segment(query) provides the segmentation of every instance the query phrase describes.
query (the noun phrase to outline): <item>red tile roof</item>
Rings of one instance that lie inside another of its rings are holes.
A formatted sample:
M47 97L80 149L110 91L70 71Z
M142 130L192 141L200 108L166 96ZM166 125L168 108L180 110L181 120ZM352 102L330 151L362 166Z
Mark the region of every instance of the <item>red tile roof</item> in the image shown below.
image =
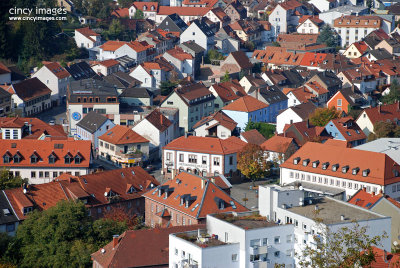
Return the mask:
M143 195L144 197L162 204L168 207L197 219L204 218L209 214L215 213L232 211L239 212L248 211L248 209L243 206L232 198L226 193L208 179L200 177L196 175L185 172L180 172L173 180L169 180L156 189L148 192ZM164 189L168 187L170 190L166 199L163 192L160 197L159 193L160 189ZM188 206L181 205L182 200L185 196L190 198ZM223 200L224 204L224 208L220 210L218 200Z
M333 124L338 130L340 132L347 142L349 142L357 140L362 140L367 138L365 134L364 133L353 119L352 117L348 116L331 120L328 124Z
M105 66L107 68L117 65L119 65L119 62L117 60L113 59L109 59L107 60L106 60L98 62L98 64Z
M308 90L310 89L303 86L304 87L296 88L298 89L286 88L282 91L287 95L291 92L301 103L305 103L312 99L318 97Z
M83 27L85 28L74 29L83 35L87 37L95 36L99 36L100 34L97 33L92 30L88 27Z
M193 126L193 129L200 127L202 125L206 124L206 123L214 120L218 122L218 124L223 126L231 131L232 131L236 128L237 124L237 123L222 111L221 110L217 112L209 116L205 117L204 117Z
M311 90L315 92L315 94L320 95L324 94L328 94L329 92L329 90L318 83L318 82L313 81L305 84L305 86L309 88Z
M353 43L353 44L362 55L367 49L368 51L368 46L364 41L361 41L357 42Z
M350 15L346 15L348 16L342 16L334 20L334 27L343 27L347 28L351 27L364 28L375 28L379 29L383 23L383 19L381 17L368 15L364 16Z
M43 83L37 78L35 77L36 78L32 78L24 80L16 84L11 85L12 89L13 89L12 94L15 92L15 94L25 102L45 95L51 94L51 90Z
M137 133L130 128L125 126L119 125L115 125L115 126L99 137L99 139L115 145L122 144L143 143L149 142L149 140L148 140Z
M0 75L2 74L11 73L10 69L5 65L1 62L0 63Z
M72 168L76 167L83 168L81 167L88 168L91 160L91 141L83 140L75 140L71 139L65 140L54 140L49 138L44 140L25 139L17 140L0 140L0 155L3 156L7 154L11 157L19 154L21 158L20 163L16 163L12 160L8 163L3 163L2 166L7 167L49 167L51 166L56 168L65 167ZM65 164L64 157L68 155L71 157L81 156L81 162L79 163L72 162L71 164ZM36 163L31 163L31 156L34 154L41 159ZM54 164L50 164L48 157L52 154L56 156L56 160Z
M158 8L158 2L133 2L133 6L137 9L147 12L152 11L157 12Z
M245 91L242 86L241 86L237 80L232 81L213 84L212 87L220 98L221 98L223 102L227 102L230 101L235 100L243 96L247 95Z
M170 15L176 13L181 16L204 16L210 9L211 8L203 7L182 7L164 6L160 6L159 8L158 15Z
M64 68L59 64L56 62L52 62L50 63L44 64L45 67L50 70L53 74L57 76L58 79L61 79L66 78L70 76L70 73Z
M184 51L183 50L183 49L179 47L174 47L176 48L171 49L165 52L167 53L173 57L174 57L181 61L188 60L192 60L193 58L194 57L190 54Z
M139 198L147 191L153 187L154 187L160 184L154 177L150 175L142 168L138 166L128 168L111 170L82 176L78 179L81 187L86 192L91 195L87 205L92 206L96 206L110 203L105 195L105 192L110 193L110 190L119 197L119 201L128 200ZM133 190L131 193L127 191L133 186Z
M366 151L362 151L349 148L343 148L335 146L331 146L312 142L308 142L303 146L286 161L280 167L293 169L347 179L360 182L372 183L379 185L388 185L393 183L400 182L400 177L395 177L394 170L400 171L400 167L395 161L385 154L381 153ZM303 167L302 160L309 159L311 163L318 160L320 164L317 168L313 168L311 164ZM322 169L322 163L326 162L329 162L330 166L325 170ZM341 168L345 166L349 166L349 169L347 173L342 173ZM331 165L339 164L337 171L332 171ZM352 174L352 168L359 168L358 174L354 175ZM296 157L300 157L300 161L297 165L292 162ZM364 170L369 170L367 177L362 175Z
M373 125L377 122L390 120L393 121L400 118L400 102L397 102L397 103L382 105L365 109L364 111L367 115ZM363 112L359 115L362 116Z
M129 16L129 8L118 8L114 10L113 10L111 14L111 16L115 16L121 18L128 18Z
M324 23L324 21L318 18L320 17L312 15L303 15L305 16L301 16L299 20L299 25L303 23L308 19L316 25L318 26Z
M192 136L186 137L182 136L170 142L170 143L163 147L164 150L172 150L193 152L218 154L221 155L231 154L239 152L246 144L245 142L236 137L232 136L226 139L222 139L211 137L204 137Z
M241 133L241 135L246 141L248 143L260 145L266 141L265 137L259 132L255 129L251 129L253 130L246 131Z
M249 113L255 111L268 107L268 105L249 95L245 95L247 96L242 97L223 107L223 110L240 111Z
M291 144L293 143L294 139L292 138L280 136L275 135L261 144L261 146L265 151L269 151L274 152L281 153L283 154L287 152Z
M157 109L145 117L146 121L147 120L155 127L161 132L164 132L172 123L169 119L164 116L158 109Z
M344 148L349 148L352 146L346 141L333 139L329 139L327 140L322 144L332 146L336 146Z
M192 225L188 226L178 226L167 228L161 228L138 230L130 230L125 232L119 236L117 245L114 249L113 240L108 244L91 255L93 260L102 267L124 268L127 267L168 267L169 259L169 234L184 232L199 229L204 229L206 225Z
M114 51L121 47L122 46L128 43L124 41L116 41L110 40L108 41L99 47L101 48L105 51Z
M236 61L240 68L245 69L251 69L253 66L249 59L243 51L234 51L236 52L231 52L230 54L235 60ZM222 65L224 64L223 62Z
M400 265L400 254L398 253L395 254L388 252L376 247L372 247L373 249L375 259L370 265L366 266L363 267L365 268L369 267L378 268L398 268Z
M382 194L374 193L367 193L365 188L357 191L348 201L350 203L367 209L371 209L376 203L384 197Z
M283 8L286 10L293 10L298 7L302 6L303 5L299 2L295 0L288 0L290 1L286 1L279 4Z
M303 57L300 64L302 66L316 66L319 64L323 63L328 54L324 53L318 53L306 52Z
M4 192L7 197L19 220L24 220L25 218L23 211L24 208L31 207L33 208L34 204L27 195L24 194L22 188L17 188L13 189L8 189L4 190Z

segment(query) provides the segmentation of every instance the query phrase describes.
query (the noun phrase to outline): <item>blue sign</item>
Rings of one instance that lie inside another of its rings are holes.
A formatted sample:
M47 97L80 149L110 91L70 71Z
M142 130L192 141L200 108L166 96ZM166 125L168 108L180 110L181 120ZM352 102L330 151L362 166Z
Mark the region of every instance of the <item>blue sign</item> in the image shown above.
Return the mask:
M73 112L75 113L72 113L72 118L76 121L80 120L81 118L81 114L77 112Z

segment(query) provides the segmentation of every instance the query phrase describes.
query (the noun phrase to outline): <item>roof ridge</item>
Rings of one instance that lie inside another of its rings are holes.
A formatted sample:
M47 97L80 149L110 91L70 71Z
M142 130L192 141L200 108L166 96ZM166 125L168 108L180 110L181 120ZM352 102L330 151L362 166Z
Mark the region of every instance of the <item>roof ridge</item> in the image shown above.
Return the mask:
M206 180L205 185L206 183L205 188L203 192L203 195L200 203L198 211L196 215L196 219L199 218L201 210L202 210L204 202L205 197L208 191L209 182L210 181L204 178L200 177L202 180Z

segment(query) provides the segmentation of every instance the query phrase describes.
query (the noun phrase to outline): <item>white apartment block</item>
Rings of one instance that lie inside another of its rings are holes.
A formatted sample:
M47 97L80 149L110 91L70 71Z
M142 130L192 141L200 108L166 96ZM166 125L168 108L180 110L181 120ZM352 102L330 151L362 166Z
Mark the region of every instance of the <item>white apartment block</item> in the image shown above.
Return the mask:
M326 231L335 232L340 231L342 227L354 228L355 221L361 227L367 227L366 234L371 237L377 236L381 236L385 233L390 234L391 230L391 217L387 217L362 208L358 206L329 197L322 197L317 194L308 193L303 189L295 187L282 187L275 185L269 186L259 186L259 207L260 215L265 216L270 220L274 221L280 224L291 225L294 227L294 246L295 252L299 255L295 257L296 265L301 258L301 252L307 245L313 247L315 244L314 235L326 236ZM387 250L391 249L390 237L386 237L381 241L383 249ZM321 219L323 223L316 223L315 217Z
M231 268L252 268L273 267L277 264L282 264L286 267L294 267L294 238L293 234L294 228L293 224L280 225L260 217L254 212L237 213L230 213L207 215L207 225L206 230L193 231L175 234L171 234L169 240L169 268L182 267L191 267L195 268L206 267Z

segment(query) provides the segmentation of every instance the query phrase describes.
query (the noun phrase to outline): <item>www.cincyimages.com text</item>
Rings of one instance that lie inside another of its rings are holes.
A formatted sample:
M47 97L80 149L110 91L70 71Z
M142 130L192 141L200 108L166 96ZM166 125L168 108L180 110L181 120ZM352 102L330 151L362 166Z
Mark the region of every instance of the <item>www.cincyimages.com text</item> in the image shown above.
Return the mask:
M9 13L10 15L9 19L11 20L20 21L41 21L62 20L66 20L66 16L59 16L68 14L66 9L62 7L54 8L45 8L41 7L29 8L20 8L14 7L9 9ZM42 16L44 15L49 15L47 16Z

